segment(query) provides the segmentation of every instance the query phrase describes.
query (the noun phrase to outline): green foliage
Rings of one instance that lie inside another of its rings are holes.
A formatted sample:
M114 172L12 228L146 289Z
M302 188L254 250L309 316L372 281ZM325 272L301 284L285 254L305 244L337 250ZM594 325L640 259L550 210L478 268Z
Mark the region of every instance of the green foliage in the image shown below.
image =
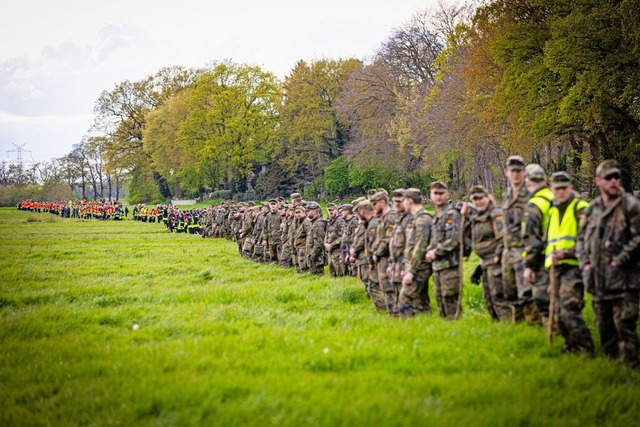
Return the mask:
M131 180L129 186L129 193L127 199L130 204L147 203L155 203L164 202L165 198L159 192L158 187L154 181L152 176L143 172L144 171L137 170L132 173Z
M350 186L349 183L349 165L344 156L339 156L325 169L324 178L324 185L329 195L334 196L338 194L344 194Z
M483 307L480 288L465 283L464 312L461 321L444 321L433 315L401 321L376 313L362 286L352 278L313 277L241 259L233 242L166 233L160 224L66 220L26 222L30 218L55 218L3 209L0 213L0 381L0 426L61 425L332 425L634 425L639 416L637 386L640 374L602 357L592 359L562 354L560 339L549 348L543 330L529 326L491 322ZM593 326L592 310L584 309L589 326ZM475 266L475 260L465 267L466 278Z

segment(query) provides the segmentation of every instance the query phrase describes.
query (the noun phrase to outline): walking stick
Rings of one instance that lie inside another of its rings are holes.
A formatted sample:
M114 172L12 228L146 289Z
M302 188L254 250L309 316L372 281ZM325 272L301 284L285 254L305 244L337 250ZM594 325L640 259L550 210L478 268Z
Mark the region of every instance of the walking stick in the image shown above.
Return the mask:
M463 285L463 267L464 245L464 234L465 220L466 218L463 214L461 218L460 229L460 234L459 239L460 243L459 256L459 267L458 265L459 273L459 292L456 309L455 316L456 321L460 317L462 309Z
M551 290L550 295L549 314L549 318L547 326L547 334L548 344L552 346L553 338L553 328L555 316L555 307L557 303L556 286L556 277L555 272L557 263L553 262L550 268L550 284ZM556 249L554 245L553 251L555 252Z

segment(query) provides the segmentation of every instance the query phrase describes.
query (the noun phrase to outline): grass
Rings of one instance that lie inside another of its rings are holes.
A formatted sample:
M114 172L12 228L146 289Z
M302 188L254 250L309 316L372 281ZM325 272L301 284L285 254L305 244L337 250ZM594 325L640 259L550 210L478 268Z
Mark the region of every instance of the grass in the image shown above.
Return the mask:
M354 279L301 276L274 266L258 265L240 258L233 242L166 233L160 224L66 220L0 208L0 426L133 425L150 426L219 425L477 425L481 426L574 425L635 425L640 414L640 374L602 357L591 359L561 354L561 341L548 348L543 330L531 327L489 322L478 286L465 287L465 315L459 322L445 322L436 317L420 317L404 321L375 313L362 288ZM592 309L585 309L589 324L593 325Z

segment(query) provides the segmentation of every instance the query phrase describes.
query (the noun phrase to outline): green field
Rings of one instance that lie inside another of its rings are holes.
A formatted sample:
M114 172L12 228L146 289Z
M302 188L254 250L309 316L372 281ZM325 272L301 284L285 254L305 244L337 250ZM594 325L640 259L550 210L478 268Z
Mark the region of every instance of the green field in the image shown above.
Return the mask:
M465 289L465 314L460 321L448 322L432 316L401 320L375 313L362 288L355 280L310 277L240 259L235 243L167 233L157 224L65 220L0 208L0 426L79 425L171 426L200 425L330 425L441 425L532 426L637 425L640 415L640 374L600 356L594 359L561 354L561 339L548 348L543 331L532 326L491 323L483 308L479 288L469 284ZM588 324L594 326L591 308L586 309Z

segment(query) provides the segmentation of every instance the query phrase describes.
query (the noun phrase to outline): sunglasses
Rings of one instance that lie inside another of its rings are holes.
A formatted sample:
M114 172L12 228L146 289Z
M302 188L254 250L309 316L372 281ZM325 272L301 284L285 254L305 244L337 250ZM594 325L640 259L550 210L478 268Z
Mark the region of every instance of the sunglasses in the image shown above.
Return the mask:
M613 179L619 180L621 179L621 175L618 173L613 173L603 177L604 180L609 181Z

